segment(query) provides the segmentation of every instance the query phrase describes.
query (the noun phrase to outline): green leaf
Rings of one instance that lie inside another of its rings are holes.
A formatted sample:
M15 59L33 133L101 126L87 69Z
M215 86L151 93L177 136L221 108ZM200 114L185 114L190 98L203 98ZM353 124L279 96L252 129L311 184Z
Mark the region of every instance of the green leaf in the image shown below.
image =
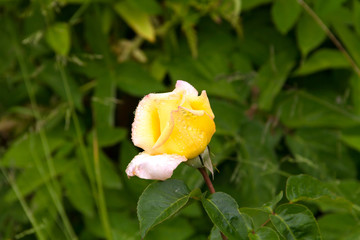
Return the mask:
M137 210L138 218L140 222L140 230L142 238L146 235L148 231L156 225L164 221L179 211L188 201L190 196L189 193L190 193L187 187L183 182L179 180L172 179L161 182L156 182L150 185L146 188L142 194L139 199Z
M348 0L338 0L334 1L322 0L317 0L312 2L314 6L313 8L316 13L320 18L321 20L325 22L326 25L331 25L327 23L333 21L337 18L337 16L340 14L336 11L342 8L342 5Z
M348 145L349 146L359 151L360 151L360 127L352 127L343 130L341 136L342 141Z
M266 222L269 218L269 211L266 211L262 208L254 208L244 207L239 209L241 213L244 213L251 217L253 222L255 226L260 226Z
M306 75L310 74L327 69L346 68L350 67L350 64L346 58L343 53L342 54L339 50L329 49L320 49L313 54L299 67L294 74L297 75Z
M114 8L117 13L131 26L134 31L144 38L151 42L155 42L155 31L150 19L150 16L145 12L140 9L133 6L135 4L131 4L127 1L123 1L115 4Z
M108 211L108 215L110 223L112 227L112 231L113 239L123 240L136 240L140 239L140 234L138 230L138 223L136 218L127 206L127 209L123 209L119 210L112 209ZM89 236L89 233L91 233L91 236L100 239L105 239L106 237L99 217L96 216L91 218L87 217L85 219L86 232L85 236ZM118 220L121 219L121 221Z
M287 52L291 56L297 56L298 54L295 41L291 40L286 36L281 34L279 31L269 24L269 20L268 13L263 11L254 11L247 23L248 24L244 24L244 33L245 37L240 41L239 47L244 55L245 54L252 60L253 64L262 65L270 59L270 55L274 55L276 60L277 54Z
M65 4L79 4L86 3L87 0L60 0L60 3ZM107 0L105 0L93 0L93 2L103 2Z
M45 36L46 41L55 52L60 55L67 56L70 49L71 42L70 33L70 26L66 23L62 23L58 22L50 26L47 30Z
M83 15L84 20L84 24L85 30L84 34L88 44L93 53L102 55L101 58L102 64L99 64L99 61L88 61L86 65L82 67L86 75L89 71L91 73L96 72L100 72L99 69L104 69L104 64L107 68L102 72L108 73L111 68L108 66L109 50L110 52L109 45L109 40L107 35L105 31L107 27L106 20L104 19L107 14L106 11L108 10L100 10L100 8L94 7L92 8L87 8L90 10L86 11L84 17ZM100 58L91 58L88 60L97 60ZM113 6L109 6L111 9L111 13L113 10ZM96 77L103 76L101 75L96 75ZM102 18L103 22L99 20Z
M238 131L240 127L241 123L241 119L245 118L244 114L245 110L246 109L242 109L239 105L231 103L231 102L218 99L213 98L215 99L211 99L211 106L214 113L216 117L215 118L216 128L217 132L227 132L230 134L232 134Z
M183 20L181 26L184 33L193 58L197 58L198 56L198 36L195 27L198 22L198 21L201 16L201 14L192 12L192 13L186 15Z
M304 129L306 128L297 130L294 135L288 135L286 138L286 142L297 163L304 172L323 179L329 177L335 176L338 178L347 178L356 176L356 168L352 158L348 150L341 141L339 132L327 130L319 130L315 131L312 129Z
M14 62L16 57L13 53L12 45L14 44L12 41L11 35L5 30L5 26L4 22L0 28L0 36L1 34L0 43L0 72L2 75L7 72Z
M223 18L229 22L235 30L237 32L238 36L242 36L243 30L239 20L241 10L242 0L231 0L227 1L223 1L219 4L218 5L218 10L222 18Z
M277 28L282 34L286 34L294 25L299 17L301 12L301 7L299 3L295 0L275 0L275 2L274 2L271 10L272 18Z
M325 40L326 36L325 32L319 26L315 21L315 20L310 17L309 14L305 13L306 14L303 14L298 23L296 28L297 42L301 51L302 55L305 56L312 50L317 47Z
M324 211L345 211L352 212L354 208L355 210L359 210L360 184L355 181L327 182L323 182L316 179L310 176L306 175L290 176L287 181L286 190L286 195L290 202L308 201L312 202L316 204Z
M329 189L329 185L320 181L312 176L306 175L299 175L295 176L290 176L287 181L286 188L286 195L289 201L294 202L310 199L315 199L320 197L325 196L335 197L333 191Z
M118 173L114 165L114 164L104 152L102 149L100 152L99 150L99 161L101 173L102 183L104 187L112 189L121 189L122 187L122 182ZM95 172L94 167L93 151L92 147L87 148L88 154L91 158L90 159L91 172L93 173ZM79 160L82 156L80 150L81 149L77 149L77 153ZM90 177L93 181L95 181L95 177L92 173ZM88 136L90 139L92 136L90 133ZM89 140L90 143L93 140Z
M275 197L272 201L269 202L264 204L262 207L262 209L263 209L269 213L273 213L274 211L275 206L282 200L283 196L283 191L279 191L281 192L277 195Z
M241 69L237 69L229 71L230 66L238 66L233 64L233 60L229 56L234 55L233 47L235 42L229 36L228 28L225 28L218 25L206 23L203 27L201 20L198 25L197 33L199 41L202 41L202 45L198 45L198 56L196 59L192 57L190 52L188 51L187 40L183 38L179 39L183 41L181 41L175 55L166 65L168 69L172 82L174 82L179 79L185 80L193 85L198 90L206 90L209 96L218 96L227 99L238 100L244 98L238 92L234 80L229 80L232 76L231 72L244 71ZM212 54L213 49L216 49L217 54ZM246 83L240 86L246 87ZM243 92L243 88L238 88L242 90Z
M274 99L280 91L282 87L285 82L290 71L294 65L294 63L286 52L285 54L280 54L272 57L269 62L262 66L259 72L254 80L256 84L260 90L260 94L258 102L259 108L263 110L270 110L273 104Z
M165 222L158 226L146 236L146 239L163 240L168 240L170 235L172 240L185 240L192 239L194 235L195 231L195 226L187 219L180 217L182 216L178 216L174 218L173 218L168 221Z
M358 67L360 66L360 52L359 48L360 36L357 36L355 32L350 29L346 23L338 22L333 22L333 26L337 35L340 39L344 45L348 53L351 55Z
M105 8L102 10L101 19L101 29L104 34L109 34L109 32L111 28L114 21L114 12L109 8Z
M145 12L149 14L153 14L153 15L161 13L161 9L162 10L160 5L157 1L153 0L126 0L130 5L139 10Z
M67 237L66 233L60 226L56 226L57 224L56 222L58 218L58 212L54 203L54 199L52 198L48 188L44 185L38 188L37 188L35 192L31 194L31 201L30 205L34 216L38 219L46 219L47 224L42 224L40 225L42 229L47 236L46 239L50 239L56 234L57 239L65 238ZM63 196L62 190L59 184L55 184L57 185L52 185L52 192L53 196L56 195L60 200Z
M121 189L122 187L121 178L120 180L119 174L114 166L114 163L107 157L103 151L100 151L99 154L100 159L101 176L104 187L115 189ZM90 155L93 156L93 155L94 154Z
M354 6L353 7L353 19L354 19L353 21L356 32L359 37L360 35L360 2L358 1L353 1Z
M126 62L117 66L116 71L116 79L118 87L122 90L132 95L142 97L147 94L151 92L160 92L165 90L162 84L155 79L146 71L142 67L142 66L134 62Z
M242 138L241 143L242 143L241 147L237 147L237 159L239 166L234 170L228 172L232 174L239 171L240 174L234 176L235 182L243 182L242 186L237 190L241 197L238 200L241 206L256 207L260 206L273 199L276 191L277 191L275 187L279 180L279 175L277 174L278 162L274 149L280 138L279 132L274 131L272 132L268 131L266 125L259 121L253 120L249 120L241 125L240 131ZM233 187L231 187L227 190L233 191ZM261 191L261 196L257 195ZM260 171L263 174L259 174Z
M329 240L339 240L337 239L346 240L353 240L357 239L360 233L359 225L359 221L353 214L347 213L331 213L326 215L319 218L318 223L324 238L324 239Z
M163 58L164 57L160 56L155 59L154 59L150 65L150 67L149 71L152 77L154 77L157 81L161 82L165 77L165 76L167 73L167 69L164 64Z
M210 240L222 240L221 234L219 229L215 226L213 226L213 229L212 227L211 232L208 238Z
M98 142L99 146L104 147L111 146L125 139L127 135L127 130L123 128L119 128L103 127L105 128L100 128L97 130Z
M65 188L67 198L68 198L73 206L83 214L91 218L94 214L94 206L95 208L94 200L90 188L89 183L78 168L75 168L63 175L63 184Z
M280 239L277 233L272 229L268 227L261 227L261 228L257 230L254 232L249 233L249 239L252 240L280 240Z
M42 82L46 84L52 89L54 93L61 97L65 101L69 101L65 88L64 81L55 66L55 62L51 61L48 61L43 64L43 68L38 77ZM70 93L72 97L73 103L76 108L83 111L82 98L80 88L78 84L73 77L69 74L67 70L66 70L67 81Z
M344 109L343 107L337 106L318 97L302 91L289 91L278 104L276 112L282 123L291 128L302 127L348 127L358 125L360 122L360 117L353 114Z
M200 200L202 196L202 193L200 189L198 188L197 188L190 193L190 198L197 201L194 201L193 201L184 208L181 212L181 216L183 216L189 218L203 218L204 214L203 208L200 201L197 200Z
M198 54L198 45L197 47L198 42L197 33L194 27L195 26L189 25L183 25L182 29L184 32L190 48L192 56L195 58L197 58Z
M354 113L358 114L359 116L360 112L360 76L358 76L355 72L350 78L350 88L351 94L350 92L352 102L353 104Z
M259 6L274 1L272 0L242 0L242 7L244 11L246 10L250 10Z
M336 184L338 195L339 195L352 202L354 208L358 211L360 211L360 207L359 209L360 203L360 183L358 180L352 179L347 179L349 180L344 180L339 182L335 182L338 184Z
M99 75L96 80L96 84L95 91L92 101L94 112L94 116L96 124L96 128L98 140L98 143L100 147L112 145L121 140L125 138L127 131L121 128L114 128L115 113L116 101L116 87L115 78L113 72L100 74Z
M278 232L286 239L298 240L303 239L309 239L318 240L322 239L320 232L319 227L312 213L309 209L302 205L292 204L283 204L277 208L274 215L270 215L271 222L272 222Z
M57 159L54 163L55 172L55 176L52 176L49 171L46 171L44 167L45 163L40 163L44 166L40 166L41 172L35 167L28 168L19 174L16 179L17 184L20 191L23 196L26 196L45 184L47 182L51 181L51 179L56 177L61 176L66 173L70 170L76 167L76 161L72 160L64 159ZM15 193L11 190L9 190L4 197L5 202L13 202L17 200Z
M239 212L237 203L232 197L225 193L220 192L216 192L208 198L202 198L202 203L207 213L211 220L229 239L247 239L248 231L246 220L243 214Z
M45 155L42 150L43 148L41 140L39 134L26 134L13 141L11 146L2 157L0 162L0 166L15 168L30 168L34 166L33 158L34 154L42 160L45 159ZM54 151L60 148L64 143L64 138L61 137L61 133L54 132L52 133L48 133L47 138L48 147L50 152Z

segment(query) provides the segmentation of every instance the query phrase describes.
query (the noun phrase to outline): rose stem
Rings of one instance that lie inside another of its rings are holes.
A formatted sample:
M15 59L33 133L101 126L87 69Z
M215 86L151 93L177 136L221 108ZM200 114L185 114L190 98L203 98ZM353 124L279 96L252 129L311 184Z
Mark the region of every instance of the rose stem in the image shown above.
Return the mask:
M198 168L198 169L203 177L207 186L210 191L211 194L215 193L215 189L211 181L211 180L208 175L205 168L203 166L202 168ZM221 231L220 233L223 240L227 240L227 238Z
M215 190L213 185L204 167L200 168L198 168L198 169L202 175L208 188L209 189L211 194L215 193Z

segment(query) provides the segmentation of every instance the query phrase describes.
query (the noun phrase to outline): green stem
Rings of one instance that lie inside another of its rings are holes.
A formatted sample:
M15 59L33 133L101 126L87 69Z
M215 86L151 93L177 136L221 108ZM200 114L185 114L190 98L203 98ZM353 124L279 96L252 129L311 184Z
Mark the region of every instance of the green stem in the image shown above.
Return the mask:
M3 168L1 168L1 170L6 179L9 183L19 201L26 215L34 229L36 235L39 240L46 240L45 236L43 234L40 230L40 226L37 222L31 211L23 197L15 181L12 180L12 178L8 177L7 172L6 174Z
M314 20L322 29L326 34L329 38L339 50L344 55L351 65L356 74L360 77L360 70L359 68L353 59L343 46L341 43L329 29L326 25L315 12L311 9L307 3L302 0L298 0L299 3L303 8Z
M110 224L108 219L107 210L104 194L103 189L101 174L101 170L99 162L99 149L97 137L97 131L98 130L94 129L93 134L93 154L94 160L95 176L96 180L99 199L99 208L101 220L105 233L107 239L110 240L112 239L111 228Z
M37 105L32 87L29 76L25 61L23 57L22 52L20 48L17 44L17 39L16 34L14 31L15 28L8 22L8 27L12 36L14 44L14 48L16 57L19 64L22 75L29 98L33 113L36 119L36 126L38 126L42 119L37 109ZM47 189L56 208L63 222L68 235L72 239L77 239L77 238L73 230L59 197L56 193L54 189L55 182L51 177L50 180L45 182ZM56 174L53 161L51 154L46 134L43 130L42 127L38 127L37 131L38 130L44 153L48 168L52 177L54 177ZM38 163L36 166L40 174L41 172L41 168Z
M82 156L82 158L84 162L85 168L90 184L92 191L93 196L95 200L97 200L97 196L96 189L93 179L93 174L90 163L90 159L86 150L85 144L82 135L79 119L75 111L74 102L73 97L71 93L67 77L63 67L58 58L57 63L57 67L60 73L63 83L67 100L69 104L72 119L74 124L76 136L78 141L80 152Z

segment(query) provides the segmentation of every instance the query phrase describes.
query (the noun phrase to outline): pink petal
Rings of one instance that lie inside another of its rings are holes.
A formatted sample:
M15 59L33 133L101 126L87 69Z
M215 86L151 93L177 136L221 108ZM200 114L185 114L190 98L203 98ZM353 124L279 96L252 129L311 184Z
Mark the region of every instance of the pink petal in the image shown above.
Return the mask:
M151 155L143 152L135 156L132 160L127 167L126 171L127 177L137 176L144 179L162 180L166 180L172 176L173 172L180 163L188 160L183 156L172 154Z
M198 92L192 85L187 82L182 80L178 80L176 83L175 90L173 91L185 91L187 95L190 95L196 97L194 96L198 96Z

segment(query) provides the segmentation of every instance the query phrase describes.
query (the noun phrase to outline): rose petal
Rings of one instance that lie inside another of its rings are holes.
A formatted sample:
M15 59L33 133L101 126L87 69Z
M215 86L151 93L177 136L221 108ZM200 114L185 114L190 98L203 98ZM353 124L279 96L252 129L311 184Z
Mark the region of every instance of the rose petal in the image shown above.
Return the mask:
M172 111L176 110L183 100L183 93L181 92L174 92L166 98L158 98L158 96L155 96L157 100L155 100L159 118L160 122L160 132L164 131L164 130L168 125L170 121Z
M160 135L160 123L155 101L154 100L153 94L149 94L140 101L138 106L135 112L135 116L134 121L132 125L132 140L135 146L141 147L145 150L151 149L157 140Z
M192 96L198 96L198 92L192 85L187 82L182 80L178 80L176 83L174 92L185 91L186 94Z
M153 154L159 154L161 153L159 147L163 145L169 138L173 130L174 126L174 122L172 117L171 117L169 122L168 124L161 133L160 137L158 139L151 149L147 152L149 152ZM173 115L171 113L170 116L172 116Z
M197 110L203 110L210 116L211 116L213 120L214 118L215 117L210 105L210 103L205 90L203 90L200 96L197 97L192 99L190 103L192 109Z
M162 133L155 145L150 151L151 154L158 154L162 153L182 155L189 159L196 157L204 150L209 143L213 134L215 133L215 124L211 116L210 116L203 110L192 110L179 106L177 110L171 113L172 117L169 125Z
M180 163L188 160L183 156L173 154L171 155L167 154L155 155L151 155L144 152L134 157L127 167L126 172L129 177L137 175L140 178L146 179L161 180L166 180L172 176L173 172Z
M140 102L135 112L135 116L134 121L132 125L132 140L135 146L142 147L145 151L151 149L159 137L162 129L166 127L170 118L170 114L172 110L176 109L181 100L182 95L178 93L169 92L171 93L151 94L146 95ZM159 117L158 106L162 104L162 117L161 122ZM165 112L168 112L166 116Z

